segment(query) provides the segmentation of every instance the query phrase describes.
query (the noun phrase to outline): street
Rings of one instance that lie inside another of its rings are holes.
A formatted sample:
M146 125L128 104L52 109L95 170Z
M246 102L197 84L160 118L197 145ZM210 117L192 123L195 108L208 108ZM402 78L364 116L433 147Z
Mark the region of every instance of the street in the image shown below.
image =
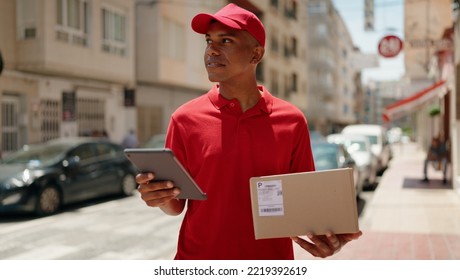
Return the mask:
M147 207L137 194L126 198L114 197L66 207L64 212L49 217L37 218L31 215L0 216L0 234L1 238L0 253L0 259L25 260L54 260L58 259L75 260L82 260L103 259L112 260L173 259L175 250L177 235L182 217L173 217L165 215L159 209Z
M30 215L0 216L0 260L94 260L98 259L111 260L168 260L174 257L178 233L182 216L173 217L165 215L159 209L147 207L137 194L131 197L111 197L70 206L65 208L63 212L49 217L40 218ZM365 234L357 242L353 242L331 259L459 259L460 245L460 226L458 219L460 212L460 201L450 186L438 185L440 173L432 173L433 183L417 186L407 185L411 178L420 178L424 155L415 144L408 144L407 148L395 150L395 157L389 167L380 179L379 185L374 189L368 189L360 194L358 205L360 227ZM314 258L294 245L296 259L314 259Z
M137 195L128 198L112 197L69 206L61 213L49 217L37 218L32 215L13 215L0 217L0 234L2 241L0 247L0 259L23 260L91 260L95 259L116 260L153 260L170 259L174 257L178 233L182 216L174 217L163 214L159 209L147 207ZM363 193L358 201L358 206L362 211L366 201L371 197L373 192L369 191Z

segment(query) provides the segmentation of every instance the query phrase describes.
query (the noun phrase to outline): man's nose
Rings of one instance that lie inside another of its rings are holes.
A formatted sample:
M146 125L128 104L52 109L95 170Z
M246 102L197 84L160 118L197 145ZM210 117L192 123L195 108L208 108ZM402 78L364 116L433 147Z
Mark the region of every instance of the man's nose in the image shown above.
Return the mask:
M210 45L209 43L206 49L206 54L210 56L216 56L220 54L220 50L219 52L217 45L216 47L215 44L210 43Z

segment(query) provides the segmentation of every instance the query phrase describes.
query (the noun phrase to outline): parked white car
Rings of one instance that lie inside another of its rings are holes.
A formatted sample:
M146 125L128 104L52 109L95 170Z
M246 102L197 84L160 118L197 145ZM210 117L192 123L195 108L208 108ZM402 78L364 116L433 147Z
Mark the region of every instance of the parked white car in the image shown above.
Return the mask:
M390 144L387 138L386 130L383 126L374 124L357 124L355 125L349 125L345 127L342 131L343 134L348 135L362 135L366 136L371 144L371 149L373 153L378 159L378 168L377 173L380 174L387 168L392 157L392 153Z
M337 134L331 134L327 136L327 141L331 143L343 144L346 148L348 153L351 155L355 162L363 179L362 180L362 187L370 186L374 186L377 182L377 178L378 160L376 156L372 153L371 149L371 145L368 138L362 135L344 134L339 133Z

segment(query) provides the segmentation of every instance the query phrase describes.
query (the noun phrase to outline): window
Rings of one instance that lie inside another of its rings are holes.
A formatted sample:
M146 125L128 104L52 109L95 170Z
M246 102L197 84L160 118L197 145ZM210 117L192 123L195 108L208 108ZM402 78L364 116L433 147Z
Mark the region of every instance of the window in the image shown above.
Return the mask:
M287 58L289 58L291 54L291 51L289 47L288 42L286 38L286 36L284 40L283 39L284 43L283 48L284 52L282 53L284 53L284 57Z
M19 148L19 109L20 103L18 97L13 95L2 95L1 112L1 130L2 138L1 140L2 152L6 153L14 151Z
M37 0L17 0L17 8L16 12L17 16L18 39L31 39L36 38L37 34L37 26L36 22L37 18Z
M179 60L185 60L185 29L183 25L175 21L171 20L167 18L163 18L162 48L162 52L164 56L172 59Z
M292 3L292 8L291 12L292 16L293 19L297 19L297 15L298 11L297 3L298 2L294 1Z
M308 13L311 14L323 14L327 13L327 3L325 2L321 2L317 3L308 3Z
M112 145L107 143L98 143L94 145L96 146L95 147L98 155L98 159L101 160L107 160L114 159L122 152L116 150L115 146Z
M60 135L60 116L61 118L59 102L60 101L54 100L45 99L40 101L41 115L41 137L42 143L59 137Z
M87 98L81 97L77 99L77 109L78 131L79 135L90 135L94 131L103 131L105 128L105 102L103 99L91 98Z
M57 22L56 31L56 36L57 40L73 44L84 46L89 46L89 17L90 13L88 0L57 0L56 11L56 24Z
M92 144L83 144L71 152L69 154L70 157L77 157L76 161L79 162L79 166L84 166L93 163L96 157L96 153L94 149L94 145Z
M316 24L315 31L317 35L326 36L328 35L328 29L326 25L327 24L318 24L317 26Z
M271 52L274 53L278 53L279 49L279 42L277 37L274 33L270 38Z
M298 74L294 73L292 75L292 90L293 92L297 92L298 88L298 80L297 75Z
M289 98L291 94L292 86L290 86L290 81L289 76L285 75L284 78L284 90L285 98Z
M106 7L102 9L102 32L103 36L102 45L102 51L122 56L127 56L127 37L126 16L124 12L111 8Z
M292 37L292 41L291 52L294 57L297 57L297 51L298 53L297 48L298 48L297 45L297 39L294 37Z
M285 13L285 17L289 19L297 19L297 4L295 1L291 1L293 2L290 2L290 6L288 2L285 3L285 7L284 11Z

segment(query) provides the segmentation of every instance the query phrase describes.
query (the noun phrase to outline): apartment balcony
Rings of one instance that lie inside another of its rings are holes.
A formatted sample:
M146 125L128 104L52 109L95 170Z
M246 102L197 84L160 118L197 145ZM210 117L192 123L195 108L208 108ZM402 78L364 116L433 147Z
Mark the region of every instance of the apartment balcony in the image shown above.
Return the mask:
M323 70L332 72L335 71L334 61L331 59L327 58L323 58L313 55L312 54L309 58L309 67L310 67L317 70Z
M81 2L81 5L73 6L66 1L28 1L32 6L24 5L20 7L8 6L11 10L6 12L12 14L11 22L17 22L16 33L12 31L10 39L14 46L13 61L14 69L21 71L49 75L87 79L128 84L135 84L135 68L134 29L127 27L134 27L134 3L130 1L123 4L123 9L119 10L108 5L101 6L102 0L97 0L90 2Z
M46 74L84 78L107 81L127 83L134 83L134 60L131 55L127 56L120 56L102 52L98 50L56 41L45 42L42 40L35 40L26 42L19 42L17 50L18 54L16 62L17 70L42 74Z
M325 35L309 35L308 40L308 41L310 48L328 48L332 50L335 48L333 41L331 38L331 36Z
M320 97L324 100L329 100L334 99L336 95L336 91L334 85L323 82L317 81L312 81L312 83L309 90L311 95L317 96Z

